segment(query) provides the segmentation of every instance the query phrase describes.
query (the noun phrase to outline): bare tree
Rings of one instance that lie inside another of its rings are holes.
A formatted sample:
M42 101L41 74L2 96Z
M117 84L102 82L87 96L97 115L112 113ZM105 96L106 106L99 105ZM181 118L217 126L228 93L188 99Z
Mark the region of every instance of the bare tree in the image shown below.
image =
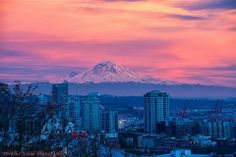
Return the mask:
M11 103L11 97L9 87L7 84L1 83L0 84L0 129L3 131L2 140L0 144L0 152L4 151L3 148L5 140L7 137L7 132L9 125L10 120L9 116L9 112L11 109L12 104Z
M19 135L19 150L22 152L24 148L24 138L25 124L25 113L27 106L27 104L31 104L33 102L26 102L26 98L32 96L34 91L37 87L38 86L33 87L31 84L24 90L20 81L15 81L15 84L13 89L14 95L13 100L13 104L15 105L17 113L13 113L15 116L15 114L18 115L17 124L17 128Z

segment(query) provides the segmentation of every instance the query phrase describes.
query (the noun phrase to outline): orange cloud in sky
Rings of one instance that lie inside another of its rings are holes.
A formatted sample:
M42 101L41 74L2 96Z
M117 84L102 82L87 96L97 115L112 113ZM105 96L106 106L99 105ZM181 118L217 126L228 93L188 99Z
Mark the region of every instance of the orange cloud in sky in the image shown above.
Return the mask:
M215 67L230 67L235 66L236 56L236 25L235 21L236 17L236 10L232 6L225 3L221 4L221 0L214 1L210 0L196 0L186 3L177 2L165 0L157 1L152 0L142 1L114 1L58 0L54 0L50 1L46 0L1 0L0 13L0 42L1 66L7 68L6 66L11 67L12 72L20 73L19 69L14 69L15 66L21 66L25 67L30 66L35 67L43 65L47 67L63 66L68 68L73 67L88 67L102 60L111 60L131 67L139 73L144 75L149 74L164 79L190 83L217 84L231 86L236 83L232 77L235 73L235 69L211 70ZM8 76L6 70L0 72L2 78L7 79L10 75ZM53 72L46 74L52 77L57 74ZM141 67L149 67L144 69ZM218 76L213 77L214 74Z

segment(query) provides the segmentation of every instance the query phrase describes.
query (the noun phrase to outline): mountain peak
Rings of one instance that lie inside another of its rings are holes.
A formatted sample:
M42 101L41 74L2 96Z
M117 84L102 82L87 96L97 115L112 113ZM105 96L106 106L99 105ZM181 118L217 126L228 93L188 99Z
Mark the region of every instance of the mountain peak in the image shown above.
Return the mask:
M73 72L68 75L66 76L68 77L64 77L64 81L78 83L82 83L91 82L95 83L110 82L131 82L150 83L154 84L159 83L164 83L161 80L150 77L151 76L145 77L141 77L134 72L122 65L116 64L110 61L102 61L95 65L91 68L84 71L80 73L77 73Z
M99 76L110 73L113 74L118 74L120 73L122 75L127 75L131 76L136 75L136 74L128 69L124 66L117 64L114 63L110 61L104 61L102 62L101 62L95 65L91 70L95 74L99 75Z
M105 82L138 82L141 80L137 74L131 71L125 67L121 65L116 64L110 61L103 61L93 66L93 67L82 72L77 74L78 73L72 73L63 78L65 79L63 80L70 82L81 83L92 82L96 83Z
M118 72L116 71L118 66L119 65L117 65L110 61L103 61L105 62L101 62L95 65L92 69L92 70L95 74L99 74L103 72L109 72L114 73Z
M112 63L114 62L107 60L103 60L105 61L102 61L96 64L97 65L115 65L115 63Z

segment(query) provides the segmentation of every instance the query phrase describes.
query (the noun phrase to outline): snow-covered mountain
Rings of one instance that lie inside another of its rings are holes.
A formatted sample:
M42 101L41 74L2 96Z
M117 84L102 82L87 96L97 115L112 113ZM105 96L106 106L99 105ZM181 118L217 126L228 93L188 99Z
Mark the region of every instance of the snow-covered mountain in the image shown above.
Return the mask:
M172 84L172 82L165 81L159 80L161 79L156 79L150 76L148 76L142 77L137 74L134 72L128 69L124 66L116 64L110 61L106 61L99 63L94 66L91 68L84 71L80 73L73 72L67 75L60 80L64 81L76 83L84 83L91 82L95 83L114 82L120 82L118 83L127 82L135 82L144 83L163 84Z
M23 89L27 89L29 84L33 84L33 87L39 87L35 90L35 94L51 94L52 87L52 83L59 83L67 81L69 86L69 93L74 94L87 95L88 93L97 92L103 94L113 95L118 96L140 96L149 91L158 89L162 91L166 91L168 93L172 96L177 97L209 97L214 98L231 97L235 97L236 88L210 85L191 84L187 84L170 81L167 81L155 78L151 76L141 76L130 70L124 66L113 63L109 61L105 61L107 62L102 62L86 70L79 73L75 72L70 73L64 77L59 79L43 81L25 82L22 83ZM15 83L8 83L13 88Z

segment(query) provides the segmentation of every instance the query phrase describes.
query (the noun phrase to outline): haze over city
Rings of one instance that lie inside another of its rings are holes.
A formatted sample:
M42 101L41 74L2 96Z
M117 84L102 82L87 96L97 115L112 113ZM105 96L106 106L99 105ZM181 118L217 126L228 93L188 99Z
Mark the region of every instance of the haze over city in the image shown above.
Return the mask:
M104 60L108 60L125 66L141 75L150 75L157 78L185 83L197 83L209 85L218 85L222 86L235 87L236 66L235 62L236 58L236 38L235 11L236 5L234 0L194 0L185 2L181 1L159 0L122 0L118 1L114 0L54 0L50 1L42 0L1 0L0 13L0 55L1 59L0 66L0 76L1 80L15 80L15 79L32 81L47 80L55 80L64 76L72 71L80 72Z

